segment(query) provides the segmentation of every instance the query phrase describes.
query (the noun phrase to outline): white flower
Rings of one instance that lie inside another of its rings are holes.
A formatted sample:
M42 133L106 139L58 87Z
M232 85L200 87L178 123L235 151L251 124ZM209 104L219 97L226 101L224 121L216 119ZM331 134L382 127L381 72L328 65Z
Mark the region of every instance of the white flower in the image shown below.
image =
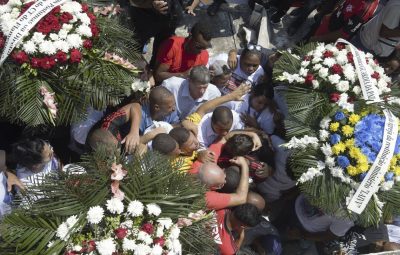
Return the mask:
M69 20L69 24L70 22L72 24L77 22L78 20L77 16L73 15L71 20Z
M34 32L34 33L31 39L34 43L38 44L42 42L43 42L43 41L45 37L45 35L41 33L37 32Z
M303 183L309 181L318 176L321 176L322 174L318 169L314 167L309 167L311 168L308 168L307 172L303 173L300 177L298 181L299 183Z
M335 74L331 75L329 75L328 78L329 82L333 84L338 84L340 80L341 77L339 76L341 75Z
M339 51L341 52L337 55L336 60L339 65L344 65L348 63L347 54L348 53L343 53L343 51Z
M172 219L170 218L159 218L157 221L161 227L165 229L169 229L173 224Z
M326 48L324 47L326 47L324 43L318 43L318 44L314 51L319 52L323 53L321 52L325 51Z
M116 248L116 244L114 242L111 238L109 238L98 242L96 242L96 246L97 250L98 251L100 255L112 255L114 251L115 253Z
M54 41L56 41L60 38L59 37L57 34L53 33L50 33L52 34L49 34L50 39Z
M70 48L69 44L65 41L63 40L60 40L53 42L53 46L58 50L60 50L64 52L64 53L68 53Z
M325 117L321 120L320 125L320 127L323 129L328 129L329 127L330 121L331 123L331 118L329 117Z
M353 83L355 82L356 76L355 70L353 66L350 64L346 64L343 68L343 73L347 80L351 81Z
M14 25L16 21L17 20L12 19L11 15L9 13L3 14L2 15L1 20L2 18L3 22L1 22L1 29L5 35L8 35L11 31L11 30Z
M9 0L7 4L7 5L12 6L21 6L22 4L23 3L19 0Z
M112 198L109 200L107 200L106 206L109 211L114 214L121 214L124 210L124 206L122 202L117 198Z
M320 77L325 79L329 74L329 69L327 68L321 68L318 73Z
M68 226L65 222L58 226L56 236L60 238L61 240L66 241L67 241L69 236L68 234L69 230Z
M76 223L78 220L77 216L76 215L72 215L74 216L70 216L66 221L66 225L67 223L68 228L72 228Z
M361 91L361 87L359 86L354 86L352 90L356 95L360 95Z
M174 239L172 244L173 246L173 251L174 253L172 254L180 254L182 253L182 249L181 244L178 239Z
M317 71L318 70L322 68L322 65L320 64L315 64L312 68L312 69Z
M86 25L86 26L90 24L90 19L86 13L79 13L76 15L79 20L85 25Z
M302 67L303 68L300 68L299 72L300 76L306 77L308 73L308 69L306 69Z
M73 246L73 251L78 251L79 253L82 249L82 246L78 245L74 245L76 246Z
M90 27L86 25L81 25L77 28L76 32L77 30L77 33L83 36L90 37L92 36L92 33Z
M318 80L312 80L313 89L318 89L319 88L319 84Z
M95 206L90 208L87 214L87 219L90 224L96 224L100 223L104 215L104 209L99 206Z
M323 64L329 67L332 67L335 63L336 65L336 63L335 59L328 57L329 58L325 58L323 62Z
M11 13L10 14L12 18L12 19L16 19L15 20L19 17L20 12L18 8L13 8Z
M169 238L173 240L176 239L178 239L180 234L180 230L175 224L171 229L170 233Z
M82 11L81 5L77 2L74 2L70 1L61 5L61 11L65 12L76 13L80 13L78 12Z
M162 237L164 234L164 228L161 226L160 225L157 229L156 234L157 237Z
M310 61L302 61L301 64L302 67L305 67L309 65L310 63Z
M326 141L328 138L330 134L329 133L327 130L321 129L319 132L319 137L321 141Z
M68 35L66 40L71 47L72 48L80 48L82 46L83 42L82 37L77 34L70 34Z
M334 167L335 165L335 159L332 157L326 157L325 160L325 164L329 167Z
M7 5L0 5L0 15L11 12L11 8L10 6L6 4Z
M322 145L321 148L322 153L326 156L331 156L332 154L332 150L331 146L327 143L326 143Z
M35 43L31 40L28 41L23 44L23 50L28 54L32 54L36 52L36 47Z
M343 92L340 96L340 98L337 103L340 107L350 112L354 112L354 104L348 103L348 94L344 93Z
M159 216L161 213L161 208L156 204L153 203L146 205L146 209L149 215Z
M323 59L319 57L315 57L315 55L313 59L312 58L312 63L315 64L323 61Z
M63 24L62 29L60 30L64 30L68 32L69 31L73 28L73 25L69 24Z
M56 53L56 48L53 43L53 42L47 40L43 40L39 45L39 51L44 54L48 55L52 55Z
M123 227L130 229L133 227L133 221L131 220L127 220L121 223L122 228Z
M384 181L381 185L380 189L384 191L388 191L389 190L393 187L394 183L393 181Z
M391 91L391 90L388 86L387 82L383 79L381 79L377 82L379 83L377 84L380 91L384 93L387 93Z
M143 231L139 231L138 235L137 236L137 240L143 241L145 244L149 245L154 242L153 241L152 237L147 233Z
M140 201L134 200L130 202L127 209L127 212L133 217L141 216L143 214L144 206Z
M68 31L63 29L61 29L58 33L58 38L61 39L66 39L68 35Z
M149 92L151 86L150 85L148 81L143 81L139 79L134 79L136 80L132 83L131 87L134 92L138 91L145 92Z
M157 244L158 245L153 246L151 253L151 255L162 255L163 251L163 250L161 246Z
M310 137L307 135L305 135L305 136L299 139L295 137L291 138L291 139L286 145L285 143L285 147L289 149L296 148L305 148L309 146L310 145L314 147L318 146L318 139L315 137Z
M137 255L147 255L151 253L152 249L152 248L145 244L138 244L135 249L134 254Z
M47 246L49 248L51 248L54 244L55 241L52 241L48 243Z
M343 80L339 82L336 86L337 90L341 92L347 92L349 89L349 82L347 81L343 81Z
M122 246L124 251L133 251L135 250L137 246L135 242L135 240L131 240L127 238L126 237L123 241L123 245Z

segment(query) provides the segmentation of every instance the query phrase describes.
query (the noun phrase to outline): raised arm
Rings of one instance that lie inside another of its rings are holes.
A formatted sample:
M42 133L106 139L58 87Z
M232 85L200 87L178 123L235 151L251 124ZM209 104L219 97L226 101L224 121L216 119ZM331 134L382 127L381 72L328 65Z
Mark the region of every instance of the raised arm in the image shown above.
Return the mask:
M124 109L127 114L127 120L130 124L130 130L127 136L123 139L121 143L125 143L125 150L129 153L133 153L136 147L139 143L140 142L139 129L142 117L141 106L139 103L132 103L125 106L124 105Z

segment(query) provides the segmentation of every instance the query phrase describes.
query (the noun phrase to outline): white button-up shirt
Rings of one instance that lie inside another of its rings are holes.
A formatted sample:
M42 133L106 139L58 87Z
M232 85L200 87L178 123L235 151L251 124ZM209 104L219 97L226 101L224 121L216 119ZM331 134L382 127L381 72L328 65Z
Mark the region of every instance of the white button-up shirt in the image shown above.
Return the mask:
M182 78L176 77L172 77L163 81L162 86L163 86L173 93L176 103L176 109L180 120L182 120L192 113L196 111L199 106L203 103L221 96L219 89L215 85L209 84L204 94L201 98L195 99L192 98L189 92L189 83L187 79L186 80Z
M208 147L218 138L218 134L215 133L212 127L211 122L212 113L209 113L204 116L199 124L198 131L198 138L200 145L200 149L204 149ZM243 129L244 125L240 118L239 114L234 111L232 111L233 116L233 120L232 125L229 131Z

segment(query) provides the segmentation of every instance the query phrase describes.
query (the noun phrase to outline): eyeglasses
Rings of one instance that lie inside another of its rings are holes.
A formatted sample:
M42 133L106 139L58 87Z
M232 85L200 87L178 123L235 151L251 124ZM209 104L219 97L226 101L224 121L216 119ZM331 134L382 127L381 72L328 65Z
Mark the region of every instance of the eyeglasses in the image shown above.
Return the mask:
M252 50L261 51L261 46L260 45L248 44L247 47L248 50Z

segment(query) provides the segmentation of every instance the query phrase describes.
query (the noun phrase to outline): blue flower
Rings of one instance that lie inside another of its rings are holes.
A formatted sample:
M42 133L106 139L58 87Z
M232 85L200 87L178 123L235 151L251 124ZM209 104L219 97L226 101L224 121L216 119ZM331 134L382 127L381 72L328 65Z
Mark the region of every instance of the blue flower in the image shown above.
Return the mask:
M394 153L394 155L396 155L400 153L400 136L398 136L396 142Z
M394 174L393 172L387 172L385 175L385 179L386 181L390 181L393 180Z
M337 162L340 167L344 169L348 166L350 165L350 163L349 159L345 156L338 156L337 158Z
M337 134L333 134L331 135L330 136L330 142L333 146L334 145L340 142L341 138L341 136Z
M367 172L363 172L365 173L360 174L359 179L360 177L360 181L364 181L363 180L367 174Z
M338 113L337 111L334 117L336 121L340 121L344 119L345 118L345 114L342 112L338 111Z

